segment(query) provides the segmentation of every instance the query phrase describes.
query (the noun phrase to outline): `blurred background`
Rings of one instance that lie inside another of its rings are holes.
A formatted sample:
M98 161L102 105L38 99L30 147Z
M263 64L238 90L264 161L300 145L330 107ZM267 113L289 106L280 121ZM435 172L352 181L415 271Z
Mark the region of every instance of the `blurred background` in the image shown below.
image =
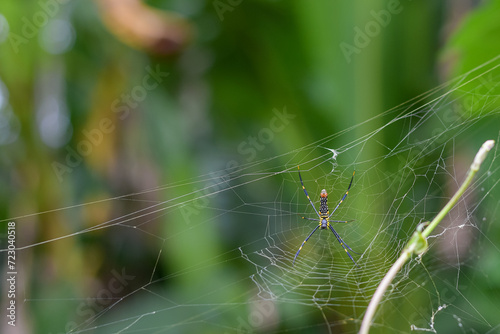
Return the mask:
M246 184L243 203L300 203L301 212L309 211L294 173L257 182L260 172L295 169L298 162L326 154L319 149L292 160L290 152L340 133L334 147L349 145L375 128L385 129L376 141L364 141L363 162L377 157L377 169L390 175L399 171L393 160L382 161L382 147L393 147L413 125L384 128L396 115L383 112L398 106L398 112L411 111L433 100L430 94L412 103L407 102L500 55L500 1L394 1L174 0L64 0L4 1L0 7L0 185L1 250L7 249L7 222L16 221L18 322L16 328L7 325L2 314L2 333L98 333L281 332L356 332L370 296L352 289L346 303L321 307L282 302L258 304L258 291L251 277L257 269L242 257L242 248L253 244L277 226L261 206L239 208L238 191L218 193L226 184L234 187ZM473 289L458 288L457 270L447 271L436 261L431 273L442 272L445 289L459 291L468 297L453 300L457 309L466 309L465 328L476 332L499 331L492 300L500 298L499 259L500 226L491 223L476 236L475 242L487 235L488 245L472 253L491 252L486 265L466 266L458 272L470 278L483 271ZM474 153L485 139L498 139L498 91L495 61L481 68L480 78L452 93L447 107L465 97L479 85L488 89L469 106L466 127L456 129L462 136L450 152L430 156L427 165L435 167L440 157L455 158L457 180L463 176ZM409 332L419 315L425 325L439 304L401 298L377 318L380 331ZM497 167L489 167L490 178L478 184L492 190L477 197L488 217L498 216L499 192ZM345 192L355 161L353 153L350 161L338 161L344 167L334 194ZM312 195L321 189L320 172L329 173L328 166L303 175ZM295 231L290 248L291 255L312 228L286 227L285 232ZM437 328L445 332L457 331L456 309ZM370 238L360 210L354 209L364 247ZM430 176L439 192L432 199L450 198L450 190ZM269 315L256 326L245 319L258 309ZM436 138L435 125L420 130L419 138ZM391 234L406 239L418 222ZM414 284L434 283L421 267L423 277ZM249 178L237 178L231 173L243 167ZM426 212L433 213L444 203L436 200ZM358 194L370 183L366 177L357 187ZM2 306L7 302L5 280L2 284ZM374 194L385 193L381 183L372 190ZM275 170L262 162L273 159ZM437 117L429 121L439 125L443 118ZM388 258L398 254L399 243ZM451 268L463 263L454 258ZM279 233L283 245L288 234ZM436 94L446 94L450 85ZM445 150L445 140L436 147ZM369 129L362 127L371 118Z

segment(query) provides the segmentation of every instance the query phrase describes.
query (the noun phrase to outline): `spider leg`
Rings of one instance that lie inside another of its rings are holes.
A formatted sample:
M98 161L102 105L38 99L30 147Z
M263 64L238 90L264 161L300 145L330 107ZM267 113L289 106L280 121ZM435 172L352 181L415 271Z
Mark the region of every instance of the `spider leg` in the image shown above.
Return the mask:
M304 241L301 245L296 254L293 261L293 265L291 266L294 266L295 261L299 254L301 250L304 245L315 232L320 226L321 225L319 225L314 228L314 229Z
M301 218L307 220L319 222L318 221L317 217L315 220L315 218L303 217L301 215Z
M309 202L318 216L319 217L321 217L314 205L308 194L308 193L304 185L303 181L301 177L300 171L300 167L298 165L298 168L299 178L302 185L303 190L306 196L309 201ZM352 184L352 181L351 182Z
M359 268L360 268L358 264L356 263L351 255L348 250L348 249L357 254L359 254L354 251L346 244L344 242L340 236L333 228L330 224L329 226L330 230L331 230L337 239L340 244L344 249L347 254L354 264Z
M329 226L329 227L332 231L341 244L344 248L346 247L354 253L359 255L361 254L355 251L346 244L340 236L333 228L334 227Z
M338 208L343 201L344 201L347 196L350 189L352 185L355 172L354 170L353 173L350 183L346 192L343 196L342 198L335 208L331 213L329 216L330 218ZM299 171L299 175L300 177L300 173Z
M354 221L352 220L347 221L333 220L329 220L330 224L331 222L338 223L348 223Z

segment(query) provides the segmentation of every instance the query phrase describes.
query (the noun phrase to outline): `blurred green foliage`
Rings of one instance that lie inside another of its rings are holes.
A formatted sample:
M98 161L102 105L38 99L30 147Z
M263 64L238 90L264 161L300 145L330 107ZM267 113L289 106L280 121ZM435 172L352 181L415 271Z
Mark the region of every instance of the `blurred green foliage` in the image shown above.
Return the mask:
M487 2L466 18L454 34L447 44L442 55L443 60L452 63L449 75L452 78L459 75L470 72L469 79L479 75L479 71L488 73L482 76L480 80L474 80L463 86L463 91L470 92L470 96L467 99L471 108L467 111L479 114L483 113L484 105L489 105L490 108L496 108L500 106L496 99L491 99L491 96L498 96L500 93L500 89L497 84L496 71L496 64L493 60L500 54L500 47L499 43L494 42L500 35L500 23L497 15L500 10L500 1L495 0ZM480 71L475 69L480 68Z
M104 11L96 2L77 0L59 3L48 21L26 38L27 22L35 22L49 0L38 2L5 1L1 4L0 12L8 23L10 35L0 45L0 80L5 84L9 105L14 114L10 127L17 140L1 144L0 217L19 222L19 246L34 245L41 241L63 238L19 251L25 277L20 298L30 298L24 305L25 326L38 333L60 333L89 318L95 320L96 332L113 332L136 320L134 315L157 311L143 328L156 328L161 332L188 332L203 328L230 332L249 311L248 293L256 288L249 276L256 269L241 259L239 248L263 237L268 220L255 221L256 214L219 213L219 207L229 211L241 204L236 193L210 197L207 207L201 198L182 208L174 206L197 197L203 190L191 185L192 180L206 180L211 187L210 172L230 169L229 161L242 165L273 158L359 124L485 62L498 54L498 0L460 13L460 20L450 14L462 10L452 2L434 1L228 1L196 0L151 0L146 3L157 10L183 15L195 32L191 44L175 54L161 54L158 45L134 46L103 23ZM280 324L271 326L275 331L325 331L323 315L312 307L284 303L279 305ZM293 116L263 149L241 151L264 128L269 127L276 112L285 110ZM243 188L248 200L265 203L273 202L282 182L276 180L251 184ZM394 316L397 311L410 315L423 299L416 298L410 303L391 301L393 313L383 314L380 321L407 332L408 318ZM479 300L483 294L498 295L500 287L489 280L477 284L466 297L481 306L481 312L487 314L490 301ZM339 138L338 148L391 121L381 116L367 126L362 125ZM123 267L133 278L114 295L98 295ZM150 67L168 73L152 90L140 90ZM383 155L379 143L367 140L363 160ZM92 138L99 144L89 147L92 152L80 159L70 152ZM384 133L384 145L391 148L401 137L401 129L391 129ZM110 299L109 304L89 309L84 295ZM339 314L352 314L352 308L341 306L335 312L330 309L325 316L335 323ZM477 132L498 133L498 124L486 122L477 125ZM127 220L150 211L150 203L160 203L158 212L141 220ZM485 140L479 135L468 142L473 151ZM73 165L59 175L53 162L68 165L69 160ZM117 223L121 225L72 235L101 225ZM385 190L382 184L375 184L367 193L380 194ZM58 127L45 129L43 120L49 121L56 116ZM386 171L398 173L396 162L387 160ZM452 271L443 282L444 289L452 287ZM116 306L96 319L97 313L116 302ZM103 131L103 120L109 120L114 130ZM70 42L62 52L56 38ZM165 296L161 301L148 299L149 293ZM57 18L69 27L48 24ZM341 43L349 44L354 53L346 53ZM177 303L191 305L188 315ZM130 101L134 94L146 93L146 97ZM498 85L484 93L498 95ZM497 263L487 259L484 266L490 269ZM287 183L285 193L298 191ZM338 325L339 330L351 331L353 327ZM370 35L365 30L378 27L379 31ZM125 301L119 299L134 291L134 295ZM219 308L222 303L233 305L226 310ZM260 165L248 173L266 169ZM401 239L409 232L401 230ZM442 62L435 61L442 52ZM140 200L129 194L140 194ZM500 275L496 267L491 272Z

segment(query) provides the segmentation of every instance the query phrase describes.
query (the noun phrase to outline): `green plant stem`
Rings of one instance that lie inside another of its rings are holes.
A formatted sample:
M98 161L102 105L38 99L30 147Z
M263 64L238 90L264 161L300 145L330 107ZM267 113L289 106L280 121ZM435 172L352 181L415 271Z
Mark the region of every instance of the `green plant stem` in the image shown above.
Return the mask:
M369 304L361 325L360 334L368 334L374 316L378 305L379 305L387 289L397 274L408 260L414 254L423 255L428 247L427 238L434 229L452 208L456 204L458 200L464 193L472 181L473 177L479 169L487 154L496 143L492 140L487 140L481 147L474 159L467 174L466 178L460 187L457 191L444 207L432 221L426 229L422 232L423 225L419 225L407 245L403 250L400 256L384 277L374 294Z
M369 305L364 317L360 331L363 334L368 332L371 325L371 321L375 314L377 307L381 300L385 292L395 276L406 262L412 254L404 251L401 255L384 277L372 298Z
M473 177L479 169L481 164L485 160L486 154L490 151L494 144L494 140L488 140L483 144L481 148L478 152L467 174L466 178L460 187L454 195L448 202L444 208L443 208L429 225L422 233L423 238L427 238L433 230L457 202L466 190L472 181Z

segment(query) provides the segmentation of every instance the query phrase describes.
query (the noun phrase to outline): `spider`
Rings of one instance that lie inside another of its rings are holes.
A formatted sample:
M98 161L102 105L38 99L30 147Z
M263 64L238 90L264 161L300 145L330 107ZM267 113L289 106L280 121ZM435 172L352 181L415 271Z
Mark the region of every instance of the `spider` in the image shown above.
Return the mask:
M303 219L314 221L319 221L319 223L308 236L301 245L294 257L293 264L294 266L295 261L304 245L315 232L318 228L325 229L329 228L335 236L338 241L354 264L359 268L359 267L351 255L348 250L352 251L354 253L359 254L351 249L342 239L340 236L333 228L330 224L331 222L340 223L346 223L349 221L331 220L329 219L335 212L347 196L352 184L355 172L354 170L349 186L347 190L340 201L330 215L327 202L328 198L328 195L325 189L322 190L320 194L320 208L318 212L310 198L302 180L300 172L300 168L298 165L299 176L302 187L306 196L317 215L319 219L315 218L301 217Z

